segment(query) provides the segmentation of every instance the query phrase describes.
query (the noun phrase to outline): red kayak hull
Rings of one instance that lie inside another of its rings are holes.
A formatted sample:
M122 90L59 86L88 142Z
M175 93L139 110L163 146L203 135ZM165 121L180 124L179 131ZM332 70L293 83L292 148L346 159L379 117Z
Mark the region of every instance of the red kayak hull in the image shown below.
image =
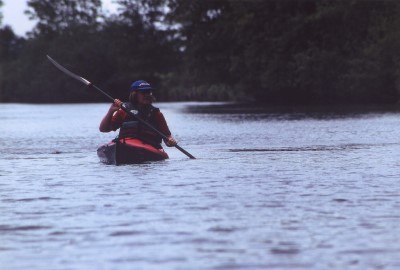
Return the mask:
M147 144L142 141L138 139L132 138L124 138L117 141L113 141L101 146L97 149L97 153L100 161L106 164L113 164L117 165L124 164L136 164L151 161L157 161L164 160L169 158L167 153L162 149L158 149L151 145Z

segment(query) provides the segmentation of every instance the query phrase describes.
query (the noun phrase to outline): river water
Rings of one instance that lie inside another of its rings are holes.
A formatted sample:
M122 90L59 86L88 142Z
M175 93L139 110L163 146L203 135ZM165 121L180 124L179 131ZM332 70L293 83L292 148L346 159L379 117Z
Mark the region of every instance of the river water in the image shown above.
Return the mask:
M265 269L400 269L400 113L387 111L361 112L275 111L249 110L242 112L219 109L195 103L158 103L181 147L198 158L192 161L175 148L165 148L170 156L169 160L138 165L113 166L100 164L96 152L97 147L115 137L116 133L101 134L98 125L109 104L41 105L17 104L0 104L0 152L0 269L46 269L50 270L85 269L164 269L200 270Z

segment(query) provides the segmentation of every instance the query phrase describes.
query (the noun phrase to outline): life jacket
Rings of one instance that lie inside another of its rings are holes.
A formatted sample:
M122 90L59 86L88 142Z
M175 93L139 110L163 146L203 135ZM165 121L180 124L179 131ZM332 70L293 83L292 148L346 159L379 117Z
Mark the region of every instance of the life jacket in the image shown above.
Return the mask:
M146 143L150 144L159 149L161 148L162 137L149 128L145 125L139 122L136 118L129 114L128 114L121 126L119 132L118 139L130 137L131 138L137 138L141 140ZM160 111L159 109L151 105L147 106L141 110L137 110L131 103L124 103L125 107L134 114L154 127L157 128L157 124L155 120L154 114Z

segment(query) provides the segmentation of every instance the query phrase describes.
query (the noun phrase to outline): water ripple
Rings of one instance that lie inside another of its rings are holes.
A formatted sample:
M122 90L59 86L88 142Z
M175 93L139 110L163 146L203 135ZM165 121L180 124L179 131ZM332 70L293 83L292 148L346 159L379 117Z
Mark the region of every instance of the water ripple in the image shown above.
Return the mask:
M4 225L0 225L0 232L9 232L26 231L30 231L45 230L53 228L50 226L30 225L20 226Z
M37 105L5 104L0 105L0 115L14 115L2 119L0 170L0 262L3 269L116 269L121 270L140 269L187 270L240 269L369 270L378 269L399 270L400 247L399 240L400 172L400 118L398 113L362 115L351 117L311 117L265 112L261 115L219 114L181 114L182 104L162 103L161 107L173 132L182 145L199 159L190 160L175 148L165 148L171 158L163 162L121 166L103 166L95 155L97 146L112 139L117 133L98 133L98 123L110 104Z

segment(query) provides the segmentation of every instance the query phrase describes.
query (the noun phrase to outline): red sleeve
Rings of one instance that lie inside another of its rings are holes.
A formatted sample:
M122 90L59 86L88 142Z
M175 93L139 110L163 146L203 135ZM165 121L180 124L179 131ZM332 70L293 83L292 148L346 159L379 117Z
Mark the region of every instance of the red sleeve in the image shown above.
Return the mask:
M157 123L157 127L161 132L167 136L170 136L171 134L171 133L168 126L166 121L163 115L159 110L158 112L156 112L154 116L155 118L155 122Z
M111 122L112 129L115 131L119 128L120 128L127 115L128 114L124 111L120 109L113 115Z

